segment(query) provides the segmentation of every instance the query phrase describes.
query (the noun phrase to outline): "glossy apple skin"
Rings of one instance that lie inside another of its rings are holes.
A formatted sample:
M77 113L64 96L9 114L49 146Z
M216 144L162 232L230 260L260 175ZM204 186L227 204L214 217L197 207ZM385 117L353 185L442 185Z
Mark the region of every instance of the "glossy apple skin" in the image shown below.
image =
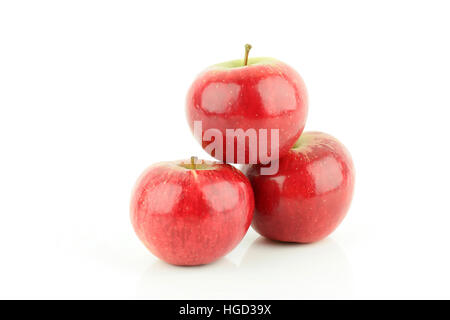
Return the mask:
M251 182L255 196L255 212L252 227L264 237L274 240L289 242L308 243L318 241L326 237L335 230L345 216L350 206L354 188L354 166L350 154L340 142L330 135L318 132L304 132L299 141L300 145L297 149L293 149L284 157L279 160L279 172L274 175L260 175L260 165L246 166L243 170Z
M202 136L207 129L218 129L225 138L227 129L268 129L267 154L272 155L270 140L272 129L279 129L279 156L285 155L296 141L304 129L308 108L308 101L306 87L301 77L294 69L280 61L268 58L270 63L250 65L245 67L229 68L210 67L198 76L191 86L187 96L186 108L188 123L193 132L194 121L202 121ZM223 145L223 159L217 156L214 151L209 154L221 161L227 160L227 146L224 138ZM238 163L237 150L237 140L229 146L234 148L234 159L225 162ZM246 140L245 151L245 161L240 163L249 163L249 144ZM211 141L202 141L202 148L206 147ZM258 154L257 161L261 162ZM259 136L257 144L259 147Z
M132 195L131 206L131 221L137 236L152 253L161 259L171 264L178 265L199 265L209 263L223 256L230 251L239 243L246 233L251 223L254 206L254 196L248 179L238 170L228 164L213 164L213 170L192 170L179 167L176 162L167 162L153 165L146 170L138 180Z

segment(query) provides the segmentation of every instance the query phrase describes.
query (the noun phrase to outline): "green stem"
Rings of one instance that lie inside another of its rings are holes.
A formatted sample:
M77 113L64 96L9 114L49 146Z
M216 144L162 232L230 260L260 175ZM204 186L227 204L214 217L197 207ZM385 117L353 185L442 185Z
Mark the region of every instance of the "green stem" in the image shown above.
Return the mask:
M191 163L192 169L194 169L195 171L196 167L197 157L193 156L191 156Z
M248 56L250 51L252 47L250 44L246 44L245 47L245 51L244 66L247 66L248 60Z

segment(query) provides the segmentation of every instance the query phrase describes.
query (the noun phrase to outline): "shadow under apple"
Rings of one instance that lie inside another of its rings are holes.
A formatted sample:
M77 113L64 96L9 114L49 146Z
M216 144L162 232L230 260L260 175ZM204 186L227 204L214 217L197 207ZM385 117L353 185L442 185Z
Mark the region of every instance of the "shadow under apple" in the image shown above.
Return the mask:
M230 284L233 283L237 269L236 265L226 258L222 258L213 263L199 266L174 266L161 261L154 262L143 274L137 286L137 294L139 298L152 299L206 299L219 298L230 293Z
M336 241L331 238L325 239L316 243L308 244L286 243L269 240L263 237L259 237L252 244L244 256L239 267L240 278L248 278L246 282L252 284L258 293L258 297L247 297L251 298L272 299L307 298L336 298L349 296L351 292L351 268L345 253Z

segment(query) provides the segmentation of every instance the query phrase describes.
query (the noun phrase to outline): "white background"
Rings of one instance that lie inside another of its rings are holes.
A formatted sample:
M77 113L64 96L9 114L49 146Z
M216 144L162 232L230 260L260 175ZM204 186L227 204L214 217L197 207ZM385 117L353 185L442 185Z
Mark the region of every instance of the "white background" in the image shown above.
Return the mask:
M177 1L4 1L0 2L0 298L298 298L450 298L449 122L450 110L450 6L446 1ZM328 239L312 245L280 245L263 240L251 228L241 244L221 261L203 267L174 267L159 261L146 250L132 231L128 210L131 190L138 175L152 162L187 158L192 155L208 158L189 132L184 112L184 97L196 74L211 64L242 57L244 43L253 44L252 56L273 56L291 65L303 76L309 91L310 109L306 130L320 130L336 136L349 148L355 161L357 182L353 204L344 222Z

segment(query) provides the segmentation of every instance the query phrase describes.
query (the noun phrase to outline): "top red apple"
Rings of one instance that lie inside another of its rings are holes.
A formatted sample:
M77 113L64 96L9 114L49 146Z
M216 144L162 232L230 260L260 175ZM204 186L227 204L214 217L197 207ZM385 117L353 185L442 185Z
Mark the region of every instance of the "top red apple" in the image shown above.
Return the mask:
M187 96L187 118L191 129L206 151L219 160L234 163L267 163L287 154L302 132L306 121L308 106L308 101L306 87L301 77L294 69L282 62L272 58L248 58L248 52L252 46L246 45L246 54L244 59L230 61L211 66L201 73L192 84Z

